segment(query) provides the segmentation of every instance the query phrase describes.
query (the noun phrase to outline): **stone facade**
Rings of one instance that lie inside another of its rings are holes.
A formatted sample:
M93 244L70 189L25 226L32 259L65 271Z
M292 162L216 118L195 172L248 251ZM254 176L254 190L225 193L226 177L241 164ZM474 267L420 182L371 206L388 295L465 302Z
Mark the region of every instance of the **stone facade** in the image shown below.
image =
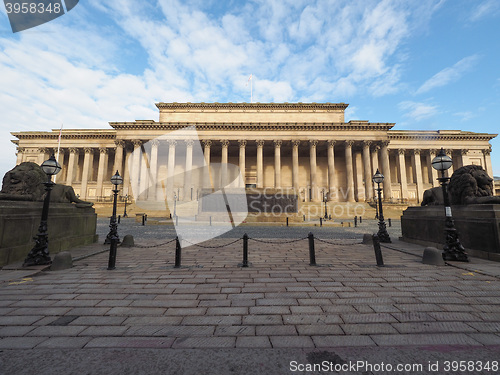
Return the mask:
M371 178L378 167L385 176L383 187L384 200L418 205L424 190L437 185L437 173L431 166L431 161L441 147L453 158L453 169L469 164L481 165L492 175L489 141L497 135L454 130L414 131L391 130L395 123L371 123L367 121L344 121L344 112L348 105L343 103L158 103L159 121L139 120L132 122L110 122L111 129L66 129L62 131L59 161L63 168L56 181L72 186L81 199L95 201L110 201L112 186L109 178L118 170L124 178L124 186L119 193L132 196L132 184L145 184L148 178L159 182L175 169L176 173L191 168L192 146L181 140L161 143L157 138L175 130L194 125L202 142L206 163L230 163L240 167L246 187L281 189L293 189L298 195L300 201L321 201L325 196L331 201L361 202L373 200L374 188ZM18 164L24 161L42 162L57 151L59 129L49 132L14 132ZM188 172L184 180L166 188L175 190L179 199L185 201L198 198ZM147 158L140 158L140 153L131 154L135 148L148 153ZM154 139L147 151L140 146ZM156 191L145 199L156 199ZM131 155L139 155L129 162ZM128 165L134 166L130 174Z

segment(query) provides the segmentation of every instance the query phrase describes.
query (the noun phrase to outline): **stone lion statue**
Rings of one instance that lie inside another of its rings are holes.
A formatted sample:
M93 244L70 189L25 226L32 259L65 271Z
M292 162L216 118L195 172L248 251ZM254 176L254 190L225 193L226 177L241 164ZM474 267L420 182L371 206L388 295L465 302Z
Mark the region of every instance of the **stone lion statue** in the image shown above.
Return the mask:
M47 181L47 176L38 164L31 162L23 162L6 173L3 179L2 186L0 193L0 200L42 201L46 193L43 183ZM71 186L55 184L51 193L50 201L57 203L76 203L76 207L90 207L94 203L84 201L79 199Z
M448 193L451 205L484 204L500 204L500 196L493 196L494 189L493 186L493 180L480 165L467 165L456 170L451 177L448 187ZM426 190L423 195L422 206L431 205L444 205L444 200L441 186Z

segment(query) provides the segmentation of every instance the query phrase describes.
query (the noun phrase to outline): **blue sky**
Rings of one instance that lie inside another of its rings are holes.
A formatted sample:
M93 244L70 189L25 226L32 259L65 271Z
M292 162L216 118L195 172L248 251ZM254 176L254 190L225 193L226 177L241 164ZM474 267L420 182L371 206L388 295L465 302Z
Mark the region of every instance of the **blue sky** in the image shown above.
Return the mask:
M57 129L63 123L65 128L108 128L108 121L159 120L155 102L250 102L250 91L246 81L253 74L253 100L261 102L349 102L346 119L396 123L395 129L425 130L454 129L492 133L499 133L500 105L500 0L392 0L382 1L360 0L279 0L229 1L211 0L108 1L83 0L69 13L41 26L13 34L4 8L0 14L0 176L15 165L15 149L10 131L44 130ZM500 175L500 139L491 141L494 175Z

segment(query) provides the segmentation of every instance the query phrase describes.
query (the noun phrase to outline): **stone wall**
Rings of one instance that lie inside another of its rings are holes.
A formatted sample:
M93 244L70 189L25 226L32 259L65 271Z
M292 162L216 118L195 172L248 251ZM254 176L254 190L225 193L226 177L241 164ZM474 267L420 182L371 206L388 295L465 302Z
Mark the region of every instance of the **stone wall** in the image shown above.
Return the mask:
M0 266L15 262L22 262L35 244L33 238L37 233L40 222L43 202L0 201ZM51 203L49 209L48 231L49 239L49 251L52 256L57 253L77 246L89 244L97 241L96 229L97 217L93 208L76 208L75 204L59 203Z

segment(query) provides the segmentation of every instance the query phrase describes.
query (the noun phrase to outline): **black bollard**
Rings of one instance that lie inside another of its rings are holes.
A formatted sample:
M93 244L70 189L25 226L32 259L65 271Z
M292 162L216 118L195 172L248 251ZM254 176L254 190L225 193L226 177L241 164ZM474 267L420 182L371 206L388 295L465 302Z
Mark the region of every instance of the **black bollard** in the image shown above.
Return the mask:
M354 219L354 226L357 227L357 216L355 216Z
M314 241L314 237L312 232L309 232L308 236L309 244L310 265L311 266L316 266L315 252Z
M143 215L145 216L145 221L147 221L147 214Z
M170 219L172 219L172 214L170 212Z
M323 221L321 220L323 220L321 216L320 219L320 227L322 227Z
M286 217L286 225L288 228L289 224L289 219L290 218Z
M243 260L241 266L242 267L248 267L248 235L245 233L243 236Z
M389 217L388 222L390 228L392 225L391 219Z
M303 215L303 219L304 223L306 220L305 219L305 215Z
M144 227L145 223L145 215L142 215L142 224Z
M181 266L181 249L180 242L178 237L176 237L176 242L175 259L175 263L174 268L180 268Z
M121 218L120 214L119 216L118 214L118 224L120 224Z
M377 266L384 266L384 264L381 249L380 242L379 238L377 234L374 234L372 237L375 254L376 258Z
M359 217L359 222L362 223L362 216Z

